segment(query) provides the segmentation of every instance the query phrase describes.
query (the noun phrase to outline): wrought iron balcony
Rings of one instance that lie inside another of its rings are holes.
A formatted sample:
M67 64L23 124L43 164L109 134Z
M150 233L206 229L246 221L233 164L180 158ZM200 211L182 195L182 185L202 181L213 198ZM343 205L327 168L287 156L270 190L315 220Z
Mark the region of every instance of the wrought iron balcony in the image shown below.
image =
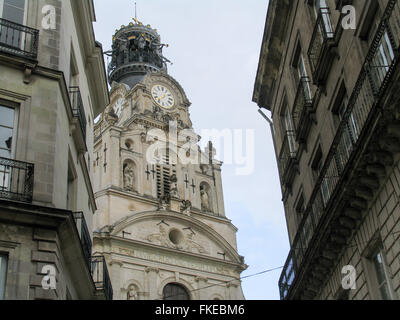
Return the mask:
M325 82L329 73L335 53L333 52L332 48L336 46L335 35L335 31L331 19L330 9L326 7L320 8L314 29L308 52L308 55L312 71L314 83L318 85Z
M89 270L91 270L91 261L92 243L89 231L86 222L83 212L75 212L77 213L73 213L76 225L77 226L80 237L84 255L85 256L85 260L88 266Z
M311 90L310 81L309 77L302 77L299 82L293 108L292 119L293 117L296 138L298 142L306 141L309 131L311 127L313 114L313 100L311 94Z
M106 262L104 256L91 256L91 271L93 280L95 284L97 290L104 291L105 296L107 300L113 300L113 291L111 282L108 271Z
M0 198L3 199L24 202L31 203L33 197L34 175L34 165L29 163L19 161L5 158L0 158Z
M283 144L281 150L279 158L279 171L281 176L282 184L286 186L290 185L294 177L295 170L297 167L298 160L297 157L298 146L296 141L294 131L287 131L283 140Z
M396 66L400 58L400 39L392 34L392 30L400 31L400 22L398 18L400 14L400 0L390 0L384 14L354 88L346 111L341 122L313 192L294 240L287 260L279 281L280 294L282 299L293 298L292 288L297 284L299 273L304 274L306 264L310 261L316 239L324 223L328 219L329 209L333 202L337 200L335 196L339 191L347 171L352 158L363 149L358 146L363 143L362 138L370 129L369 122L374 119L375 112L380 106L380 98L385 93ZM344 245L342 239L335 244Z
M81 94L79 88L80 87L70 87L69 89L72 108L73 116L77 118L79 121L82 133L84 140L86 140L86 128L87 124Z
M0 18L0 51L1 51L33 60L37 60L39 37L39 31L35 29L6 20Z

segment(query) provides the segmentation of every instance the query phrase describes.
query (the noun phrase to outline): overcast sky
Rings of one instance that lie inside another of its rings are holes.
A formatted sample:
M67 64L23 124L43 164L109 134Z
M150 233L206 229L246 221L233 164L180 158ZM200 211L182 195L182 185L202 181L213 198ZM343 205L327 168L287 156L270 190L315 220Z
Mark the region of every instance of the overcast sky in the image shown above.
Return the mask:
M288 239L277 166L269 125L257 112L257 106L251 101L267 11L268 0L205 0L201 1L175 0L137 0L139 20L157 29L161 36L162 42L169 44L169 48L164 49L164 55L174 63L169 66L169 74L179 81L192 104L190 111L195 130L200 134L203 129L252 129L255 133L255 170L251 175L241 176L237 175L235 165L224 165L222 170L226 213L238 230L238 241L239 253L245 257L245 262L250 266L241 276L253 274L284 265L289 249ZM111 48L112 35L122 24L127 25L134 16L134 0L95 0L95 5L97 20L95 24L96 37L103 45L105 51ZM243 280L242 287L247 300L264 300L279 299L278 282L281 270Z

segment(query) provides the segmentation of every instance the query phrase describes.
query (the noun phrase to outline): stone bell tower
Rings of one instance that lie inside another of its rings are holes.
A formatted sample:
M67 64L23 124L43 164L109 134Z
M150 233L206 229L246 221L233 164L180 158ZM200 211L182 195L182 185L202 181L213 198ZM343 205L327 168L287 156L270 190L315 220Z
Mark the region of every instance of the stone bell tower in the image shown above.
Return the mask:
M189 112L190 103L181 85L167 73L167 61L162 52L164 46L156 30L144 25L135 18L135 23L123 26L114 35L109 69L110 93L110 102L95 127L95 158L93 162L94 185L97 207L94 235L94 253L105 255L116 299L126 300L166 299L170 300L199 299L211 300L244 299L241 287L240 275L247 267L237 251L236 234L237 230L225 214L221 176L221 163L214 158L215 151L210 142L205 151L199 150L198 136L193 130Z

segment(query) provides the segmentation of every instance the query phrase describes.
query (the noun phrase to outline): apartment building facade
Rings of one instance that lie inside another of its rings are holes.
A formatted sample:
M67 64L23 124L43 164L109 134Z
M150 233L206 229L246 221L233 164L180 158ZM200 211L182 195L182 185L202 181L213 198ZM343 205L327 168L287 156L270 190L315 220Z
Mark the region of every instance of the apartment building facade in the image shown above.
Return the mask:
M400 173L399 169L400 135L399 55L400 43L400 0L365 1L323 0L308 1L270 0L253 98L259 107L270 111L274 122L273 130L287 224L291 249L279 282L281 299L347 299L352 300L375 299L398 299L400 291Z
M91 183L92 175L90 168L93 151L93 121L109 103L108 90L101 44L96 42L92 24L95 19L93 0L0 0L0 216L0 299L14 300L37 299L112 299L112 290L103 256L92 256L92 237L91 232L96 205Z

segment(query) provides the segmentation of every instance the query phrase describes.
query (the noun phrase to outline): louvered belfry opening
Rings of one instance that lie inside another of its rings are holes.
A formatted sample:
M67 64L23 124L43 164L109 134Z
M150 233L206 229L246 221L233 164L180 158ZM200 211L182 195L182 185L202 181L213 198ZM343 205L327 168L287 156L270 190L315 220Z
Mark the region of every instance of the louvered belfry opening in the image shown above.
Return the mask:
M170 152L168 146L162 153L161 158L159 162L156 166L157 186L157 197L160 199L167 197L168 198L170 197L171 187L171 176L176 174L176 166L173 164L171 164L170 157Z

